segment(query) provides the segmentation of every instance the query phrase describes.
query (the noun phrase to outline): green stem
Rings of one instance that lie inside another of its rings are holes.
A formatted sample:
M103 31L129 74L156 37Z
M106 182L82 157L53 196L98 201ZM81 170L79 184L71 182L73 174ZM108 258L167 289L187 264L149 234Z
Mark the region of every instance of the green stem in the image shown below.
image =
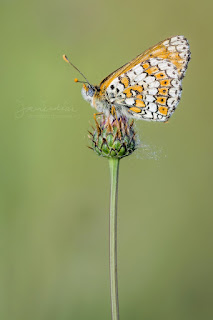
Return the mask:
M110 232L109 254L110 258L110 280L111 300L111 308L112 320L119 320L119 311L118 290L117 267L117 210L118 188L118 181L119 163L119 159L111 158L109 161L110 172L111 182L110 205L110 219L109 224Z

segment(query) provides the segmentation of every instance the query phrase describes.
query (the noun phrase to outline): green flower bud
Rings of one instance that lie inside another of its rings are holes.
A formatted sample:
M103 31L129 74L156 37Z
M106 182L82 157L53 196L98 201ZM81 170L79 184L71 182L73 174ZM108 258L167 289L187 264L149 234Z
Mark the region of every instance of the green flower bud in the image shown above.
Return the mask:
M102 115L97 122L95 118L95 123L96 125L92 132L89 131L90 136L89 137L92 143L92 147L88 147L95 151L99 155L108 158L115 158L120 159L129 155L133 153L137 147L136 134L134 128L134 123L133 119L129 124L128 118L124 117L117 118L116 115L111 115L108 117Z

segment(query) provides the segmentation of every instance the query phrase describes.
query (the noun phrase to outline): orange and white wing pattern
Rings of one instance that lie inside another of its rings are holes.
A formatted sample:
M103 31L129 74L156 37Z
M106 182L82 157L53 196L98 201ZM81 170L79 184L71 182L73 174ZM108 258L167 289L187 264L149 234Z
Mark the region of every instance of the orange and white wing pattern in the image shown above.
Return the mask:
M105 96L106 100L115 107L117 112L133 118L157 121L167 121L175 110L180 99L182 90L181 83L185 73L190 58L190 54L188 42L183 36L177 36L168 39L149 49L119 69L114 72L101 82L100 87L100 93Z

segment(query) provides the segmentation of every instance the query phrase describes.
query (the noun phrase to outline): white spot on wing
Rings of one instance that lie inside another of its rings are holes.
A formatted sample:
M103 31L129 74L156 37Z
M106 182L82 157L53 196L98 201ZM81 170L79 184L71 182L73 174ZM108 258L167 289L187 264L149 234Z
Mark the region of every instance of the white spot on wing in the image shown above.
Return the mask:
M166 70L167 75L172 78L178 78L178 73L175 71L174 70L173 68L171 69Z
M178 39L178 37L176 36L171 38L171 42L177 41Z
M171 84L175 87L179 87L180 83L181 82L175 79L171 81Z
M156 112L157 110L157 105L154 103L150 103L149 102L148 107L151 112Z
M159 62L161 59L151 58L150 61L151 66L156 66Z
M161 70L165 70L171 68L171 66L168 66L168 62L162 62L158 64L158 65L160 69Z
M148 90L148 92L150 95L154 95L158 92L157 88L152 88Z
M125 98L125 103L128 105L133 105L135 101L133 98L127 98L126 100Z
M110 86L111 85L117 86L117 85L119 82L118 78L116 78L111 82Z
M148 84L149 84L155 80L155 77L153 76L148 76L143 80Z
M134 81L135 76L134 72L130 70L130 71L127 72L127 76L129 77L130 81Z
M177 99L173 98L169 98L167 101L167 104L170 108L175 106Z
M183 44L181 40L178 40L171 43L171 44L175 46L177 46Z
M166 46L170 45L169 44L169 40L167 40L162 43Z
M158 88L160 86L160 82L159 81L155 81L151 83L150 82L149 88Z
M181 40L185 40L184 36L180 35L181 36L176 36L171 38L171 42L180 41Z
M145 95L144 98L144 100L148 101L146 102L151 102L155 101L155 98L151 95Z
M124 85L120 83L118 83L117 87L119 91L123 91L124 89Z
M142 73L143 71L143 67L139 65L138 65L132 68L133 73L134 72L138 75Z
M178 55L183 59L186 59L188 55L186 52L182 52Z
M177 46L177 50L180 52L182 52L186 50L186 46L183 44L181 44Z
M147 76L147 74L145 73L143 73L139 75L135 78L136 83L137 82L138 82L145 79Z
M170 96L175 97L177 97L178 93L178 92L177 88L170 88L169 91Z
M169 46L168 49L170 52L175 52L176 50L175 46Z
M144 118L148 119L152 119L153 117L151 112L147 110L146 113L145 115L144 113Z

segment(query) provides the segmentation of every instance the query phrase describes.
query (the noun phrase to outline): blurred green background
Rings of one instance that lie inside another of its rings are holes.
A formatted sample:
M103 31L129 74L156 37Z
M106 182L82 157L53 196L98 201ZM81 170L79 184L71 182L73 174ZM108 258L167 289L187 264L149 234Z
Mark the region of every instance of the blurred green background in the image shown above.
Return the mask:
M213 160L212 133L212 123L213 111L211 94L212 90L212 1L113 1L58 1L27 1L1 0L0 20L1 38L1 124L2 200L1 219L0 320L31 320L110 319L110 306L108 264L108 233L109 177L107 160L98 157L86 147L88 143L87 130L94 111L82 98L80 92L81 86L72 80L79 75L62 60L62 54L66 53L92 83L97 84L108 74L146 49L169 36L183 34L189 39L192 57L183 85L182 99L177 110L167 125L137 121L137 127L142 147L132 156L122 160L120 168L119 211L119 244L118 252L120 308L121 319L167 320L213 320L212 197Z

